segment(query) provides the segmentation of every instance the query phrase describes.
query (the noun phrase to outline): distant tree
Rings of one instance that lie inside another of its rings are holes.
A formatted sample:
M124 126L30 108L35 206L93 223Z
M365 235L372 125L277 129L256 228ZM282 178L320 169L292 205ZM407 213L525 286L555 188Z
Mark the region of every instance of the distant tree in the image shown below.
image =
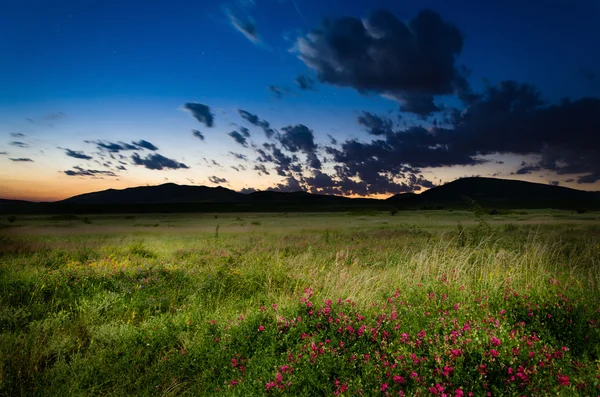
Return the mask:
M11 223L15 222L17 219L17 217L13 215L11 215L7 217L8 222Z
M392 208L390 211L391 216L393 216L397 214L398 213L398 209L396 208Z

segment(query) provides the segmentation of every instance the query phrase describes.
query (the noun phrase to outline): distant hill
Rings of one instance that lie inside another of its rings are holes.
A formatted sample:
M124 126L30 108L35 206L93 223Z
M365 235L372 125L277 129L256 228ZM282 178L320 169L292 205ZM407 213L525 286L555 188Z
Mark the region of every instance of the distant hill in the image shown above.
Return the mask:
M509 209L530 208L582 209L600 209L600 192L588 192L562 187L523 181L473 177L460 179L428 190L420 194L408 193L395 195L385 200L346 197L296 192L261 191L245 194L221 187L189 186L170 183L157 186L144 186L118 190L112 189L79 195L55 203L34 203L0 199L0 213L92 213L181 212L231 212L346 211L379 210L386 211L394 208L408 210L419 209L468 208L466 197L470 198L487 208Z
M17 204L22 203L20 204L27 203L31 203L28 201L22 200L18 200L4 199L0 198L0 204Z
M468 197L487 207L510 208L565 208L592 207L596 208L600 206L600 192L583 191L564 187L516 180L509 180L493 178L471 177L469 178L462 178L440 186L432 188L420 194L405 198L399 202L410 206L438 206L452 208L466 206L465 197Z
M145 186L122 189L123 190L112 189L84 194L71 197L62 201L63 203L84 204L116 204L149 203L187 203L210 202L236 202L243 201L245 195L223 187L214 187L179 185L172 183L168 183L156 186Z

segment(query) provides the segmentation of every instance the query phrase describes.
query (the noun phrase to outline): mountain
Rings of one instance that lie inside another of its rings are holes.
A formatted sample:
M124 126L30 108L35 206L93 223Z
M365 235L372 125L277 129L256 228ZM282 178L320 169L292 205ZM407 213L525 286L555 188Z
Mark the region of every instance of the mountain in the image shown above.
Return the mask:
M172 183L169 183L156 186L145 186L122 189L122 190L111 189L74 196L61 201L64 203L81 204L121 204L156 203L187 203L210 202L237 202L244 201L245 195L223 187L214 187L179 185Z
M388 211L394 208L407 210L416 209L469 208L467 197L473 199L483 207L503 209L549 208L564 209L600 209L600 192L588 192L557 186L521 181L490 178L473 177L460 179L428 190L419 194L409 193L399 194L384 200L364 198L354 198L298 192L261 191L245 194L221 187L189 186L170 183L157 186L144 186L118 190L112 189L79 195L55 203L35 203L0 200L0 213L58 213L63 214L90 213L226 212L351 211L373 210Z
M446 184L432 188L420 194L411 196L401 200L401 204L425 206L444 207L454 208L467 206L465 197L471 198L483 206L505 208L561 208L600 207L600 192L583 191L564 187L516 180L509 180L493 178L475 177L462 178Z

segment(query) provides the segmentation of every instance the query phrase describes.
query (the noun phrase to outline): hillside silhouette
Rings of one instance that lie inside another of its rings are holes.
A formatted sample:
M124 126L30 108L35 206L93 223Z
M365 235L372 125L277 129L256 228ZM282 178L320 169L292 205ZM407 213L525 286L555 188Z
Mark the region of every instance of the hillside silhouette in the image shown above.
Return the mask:
M396 195L384 200L365 198L352 198L303 192L259 191L245 194L223 187L192 186L169 183L156 186L145 186L122 189L111 189L78 195L57 202L40 203L6 200L0 200L0 213L103 213L170 212L221 212L340 211L441 209L468 208L469 198L488 208L514 209L525 208L588 209L600 209L600 192L583 191L564 187L514 180L477 177L470 177L457 180L428 190L420 194L406 193Z

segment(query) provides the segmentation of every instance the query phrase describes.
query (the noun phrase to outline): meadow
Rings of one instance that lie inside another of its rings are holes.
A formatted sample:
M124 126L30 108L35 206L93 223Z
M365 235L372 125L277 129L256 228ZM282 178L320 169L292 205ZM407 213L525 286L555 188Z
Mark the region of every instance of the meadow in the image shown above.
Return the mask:
M488 215L478 211L423 211L334 213L97 215L90 216L40 215L0 221L0 396L105 396L287 395L300 396L595 396L600 395L600 213L530 210Z

